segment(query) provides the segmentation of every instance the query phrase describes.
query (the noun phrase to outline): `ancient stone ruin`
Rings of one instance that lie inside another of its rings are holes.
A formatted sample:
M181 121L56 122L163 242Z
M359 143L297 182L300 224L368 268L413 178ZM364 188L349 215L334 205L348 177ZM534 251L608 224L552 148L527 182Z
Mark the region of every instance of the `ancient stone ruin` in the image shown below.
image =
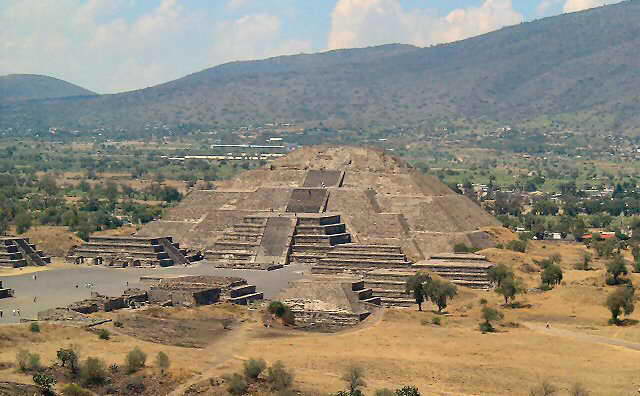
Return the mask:
M42 251L38 250L35 244L30 243L29 238L15 237L0 237L0 267L8 267L17 268L27 266L44 266L51 263L51 259L45 255Z
M415 303L404 292L404 284L407 278L420 270L433 271L459 285L474 287L487 287L486 274L492 263L470 257L446 256L441 252L452 252L455 244L461 243L478 248L494 246L490 236L480 228L500 225L497 221L465 196L457 194L435 178L421 174L404 163L380 150L348 147L310 147L299 150L260 169L245 172L235 179L221 182L214 191L192 191L178 206L169 210L166 216L143 227L139 235L171 234L193 247L204 250L210 265L227 268L276 269L291 263L310 264L312 274L339 278L345 275L363 283L363 287L384 306L407 306ZM323 299L309 296L297 300L291 296L291 303L301 312L311 313Z
M371 314L372 310L377 308L380 304L380 298L372 296L372 290L365 287L364 281L350 278L340 277L335 278L319 276L291 282L290 287L283 291L278 299L288 306L294 314L296 326L304 329L326 331L334 331L357 325Z
M181 249L179 243L173 242L172 237L112 237L91 237L90 241L71 250L67 257L67 262L78 263L86 262L113 267L138 267L183 265L191 262L185 249Z
M14 291L13 289L5 288L3 287L3 283L1 279L0 282L0 299L5 298L9 298L14 296Z
M263 294L256 291L256 286L248 284L245 279L234 277L202 276L175 276L161 277L145 276L140 280L152 283L149 292L149 303L154 304L181 306L191 306L212 304L219 301L245 305L250 302L263 299Z

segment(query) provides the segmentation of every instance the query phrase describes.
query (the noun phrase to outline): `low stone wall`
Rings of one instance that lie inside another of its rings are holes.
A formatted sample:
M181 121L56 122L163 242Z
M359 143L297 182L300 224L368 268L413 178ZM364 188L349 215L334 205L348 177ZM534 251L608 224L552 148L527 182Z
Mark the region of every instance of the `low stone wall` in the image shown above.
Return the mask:
M288 299L283 301L290 308L294 315L296 326L309 330L330 331L336 331L357 325L367 316L341 309L319 300L295 299Z

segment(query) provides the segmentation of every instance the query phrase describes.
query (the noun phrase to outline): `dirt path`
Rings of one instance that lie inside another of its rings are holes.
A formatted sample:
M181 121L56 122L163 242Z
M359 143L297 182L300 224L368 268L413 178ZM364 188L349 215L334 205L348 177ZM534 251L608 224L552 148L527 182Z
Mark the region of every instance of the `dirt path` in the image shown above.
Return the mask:
M246 322L243 326L202 349L202 354L211 356L211 359L204 363L200 374L196 374L169 394L169 396L183 396L189 387L216 375L218 367L222 364L235 357L240 355L247 347L251 338L255 337L256 333L263 330L259 323L254 322L252 323ZM337 337L344 335L360 332L368 329L379 324L382 320L384 316L384 309L377 309L364 322L352 328L336 333L310 333L302 331L298 331L284 330L278 331L274 329L270 330L293 337L320 337L330 336Z
M592 335L554 327L546 328L546 325L532 322L525 322L524 325L532 330L556 336L560 336L579 340L625 348L637 351L640 351L640 343L636 343L602 336Z
M182 396L190 386L205 380L208 378L215 376L217 367L237 355L246 348L248 339L248 333L253 329L258 327L255 323L245 322L240 328L231 331L229 335L221 338L200 351L203 355L212 357L205 362L200 373L193 376L185 383L181 385L169 394L169 396Z

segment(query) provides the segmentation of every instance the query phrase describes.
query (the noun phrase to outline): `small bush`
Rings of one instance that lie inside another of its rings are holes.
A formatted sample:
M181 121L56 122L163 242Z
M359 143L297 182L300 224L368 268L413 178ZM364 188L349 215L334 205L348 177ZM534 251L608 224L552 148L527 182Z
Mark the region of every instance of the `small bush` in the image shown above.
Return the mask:
M518 252L524 253L526 250L527 245L526 241L518 240L513 240L509 242L508 242L506 246L507 249Z
M569 395L572 396L589 396L591 393L583 386L579 383L575 383L569 391Z
M244 375L246 379L252 381L256 380L265 369L266 367L266 362L262 359L250 359L244 363Z
M133 373L138 371L144 367L146 362L147 356L144 352L137 347L136 347L127 354L125 364L127 368L128 373Z
M39 333L40 331L40 327L38 323L36 322L32 322L29 327L30 331L33 333Z
M435 317L433 318L432 319L432 324L439 326L441 325L441 318L439 317Z
M241 395L245 394L248 388L248 384L242 375L236 373L223 377L227 384L227 390L230 394L235 395Z
M98 335L100 339L105 340L109 340L111 336L110 332L106 329L101 329L98 331Z
M74 373L76 373L79 367L79 353L75 351L79 348L72 346L71 345L68 349L62 348L57 351L57 358L60 362L63 367L67 367Z
M497 243L499 244L496 244L495 248L500 249L504 249L504 245L501 243Z
M94 394L93 393L87 390L76 384L70 384L65 386L62 390L62 395L67 396L91 396Z
M393 391L385 388L386 389L379 389L375 391L375 396L396 396L396 392Z
M420 392L416 386L405 386L401 388L397 390L396 390L395 394L398 396L421 396Z
M142 378L140 377L133 377L127 382L126 387L126 388L129 393L127 394L140 394L144 392L146 388Z
M55 378L49 375L42 373L37 373L33 375L33 382L41 388L42 394L46 396L51 395L55 395L52 388L57 382Z
M495 330L491 323L483 322L482 321L479 325L479 328L481 332L485 333L490 332L494 332Z
M267 376L266 380L270 385L272 389L277 391L287 389L292 385L294 376L292 372L288 371L284 365L281 361L278 361L268 368Z
M430 321L426 319L422 319L420 323L421 323L422 326L425 326L430 324Z
M119 321L114 321L113 326L119 328L123 328L124 326L123 322Z
M107 375L106 365L104 361L98 358L88 357L82 365L80 371L80 377L84 385L102 385L106 381Z
M118 373L120 368L118 364L114 363L109 366L109 368L110 372L115 373L113 374Z
M486 305L488 302L486 298L481 298L480 301L480 305Z
M165 370L167 370L170 366L170 362L169 358L167 354L161 351L157 354L155 362L156 367L160 368L162 374L163 373L164 375Z
M558 394L558 388L555 386L544 380L541 384L531 389L529 393L529 396L552 396Z
M19 371L24 372L37 371L41 369L40 358L39 354L30 353L29 351L21 349L17 352L16 357L16 365Z

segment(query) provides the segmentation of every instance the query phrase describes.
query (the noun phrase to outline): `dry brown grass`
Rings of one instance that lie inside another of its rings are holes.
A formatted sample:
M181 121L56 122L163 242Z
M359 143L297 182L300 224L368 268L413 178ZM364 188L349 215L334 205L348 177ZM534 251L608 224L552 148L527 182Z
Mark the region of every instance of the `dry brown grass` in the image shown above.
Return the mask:
M84 242L72 232L67 229L67 227L55 226L37 226L31 228L25 233L21 235L30 239L31 242L36 244L38 249L43 250L47 256L64 257L70 249L75 245L79 245Z

